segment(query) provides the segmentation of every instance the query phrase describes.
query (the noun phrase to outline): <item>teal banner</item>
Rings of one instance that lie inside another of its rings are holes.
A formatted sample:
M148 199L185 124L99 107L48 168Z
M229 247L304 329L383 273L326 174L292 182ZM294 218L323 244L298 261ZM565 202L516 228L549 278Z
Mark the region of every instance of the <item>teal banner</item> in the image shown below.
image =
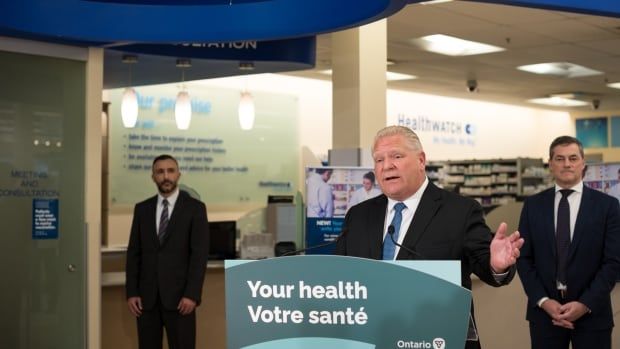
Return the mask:
M257 261L226 261L226 292L227 348L277 349L292 348L348 348L352 349L429 348L438 349L463 348L467 333L472 292L460 286L460 261L404 261L386 262L352 257L315 255L283 257Z

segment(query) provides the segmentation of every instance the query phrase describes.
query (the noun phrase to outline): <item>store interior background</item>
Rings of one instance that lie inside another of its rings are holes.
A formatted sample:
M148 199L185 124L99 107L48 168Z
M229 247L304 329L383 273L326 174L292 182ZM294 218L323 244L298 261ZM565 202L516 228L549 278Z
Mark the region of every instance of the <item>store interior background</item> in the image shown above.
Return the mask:
M419 76L414 80L388 82L386 125L398 124L399 116L415 117L422 116L437 120L471 123L477 125L474 146L448 145L433 141L433 132L419 131L429 161L481 159L539 158L546 162L550 142L560 134L574 135L576 118L620 115L620 92L605 86L604 79L620 78L620 70L616 64L620 50L620 19L495 5L458 2L428 6L420 5L410 6L388 19L388 60L395 61L387 70ZM327 162L328 152L332 147L332 81L323 71L330 68L331 34L318 36L317 67L313 70L280 74L264 74L212 79L187 83L188 91L194 86L294 95L298 103L299 173L297 191L304 192L305 168ZM506 288L493 289L476 280L473 291L482 340L487 348L521 348L528 335L523 292L518 280ZM443 33L507 47L507 52L454 58L425 52L407 44L406 39L436 32L440 17L455 25L441 28ZM240 210L231 210L229 205L209 205L210 220L237 220L240 236L246 233L267 232L265 200L261 202L239 203ZM222 328L214 314L224 315L224 308L217 302L223 291L221 276L216 270L209 270L205 298L208 302L198 311L205 319L203 329L209 330L198 338L211 348L224 343L215 338ZM538 76L516 70L518 64L564 60L597 68L604 66L605 75L574 79ZM548 108L525 102L526 99L567 91L580 91L579 97L590 103L593 98L602 100L599 109L595 110L590 106L575 108ZM111 335L120 331L126 334L126 343L131 342L131 324L124 308L117 306L104 312L103 341L110 341L110 348L120 337ZM107 240L110 246L125 244L131 219L131 206L111 208ZM496 209L487 216L491 228L506 220L511 231L517 227L520 202ZM588 154L606 162L620 161L620 151L612 148L586 149ZM470 93L466 84L471 79L477 80L478 90ZM123 330L111 320L120 316L127 321ZM620 305L620 297L615 290L614 300L617 310ZM115 291L113 287L104 293L104 302ZM123 295L116 289L117 300Z
M414 80L388 82L386 125L398 124L399 115L414 117L424 115L437 120L469 122L477 125L476 145L462 147L434 143L430 132L419 132L429 161L528 157L546 160L551 140L561 134L575 135L575 118L620 115L620 93L606 86L605 79L620 79L620 69L616 63L620 54L620 19L487 4L454 2L429 6L410 6L388 19L388 60L395 62L387 70L419 76ZM294 95L298 102L299 175L298 190L303 193L305 167L318 165L328 160L328 151L332 146L332 82L322 71L330 68L331 52L331 34L318 36L317 66L314 70L281 74L265 74L213 79L188 84L189 91L194 83L221 88ZM519 281L507 287L496 290L475 281L473 291L482 340L487 348L522 348L528 335L527 323L524 319L525 301ZM508 47L507 52L455 58L424 52L406 43L408 39L437 32ZM514 67L521 64L560 60L598 68L604 66L605 75L575 79L544 77L518 71ZM235 220L245 223L238 226L241 234L266 230L265 201L243 205L243 210L234 211L212 205L208 208L211 220ZM209 270L205 297L208 301L198 312L206 318L202 328L210 330L198 338L210 347L216 347L218 330L223 330L214 319L213 312L223 316L225 310L210 296L211 292L223 292L223 284L216 271ZM590 106L578 108L543 108L524 101L533 97L568 91L586 91L594 95L580 95L589 102L594 98L602 100L599 109L594 111ZM109 216L108 241L110 245L124 245L131 218L130 208L112 210ZM510 230L516 229L520 203L498 208L495 214L489 214L489 225L494 228L502 221L508 220ZM115 306L115 310L104 310L110 321L104 320L103 339L119 330L117 322L112 325L112 319L120 316L127 319L124 309ZM611 148L587 149L589 154L596 153L606 162L620 161L620 151ZM466 80L477 79L478 91L468 92ZM620 306L620 295L614 293L615 310ZM131 330L129 321L124 331L129 339ZM445 22L454 24L445 28ZM620 341L615 334L614 342Z
M476 145L465 148L433 142L432 134L419 132L429 161L512 158L523 157L547 159L549 142L559 134L575 135L575 119L620 116L620 90L607 87L607 82L620 82L620 18L459 1L434 5L410 5L387 20L387 59L393 63L386 68L390 71L415 75L417 79L387 83L386 108L385 125L397 124L399 115L416 116L423 115L440 120L454 120L476 124ZM260 75L239 71L240 76L185 82L189 93L196 86L238 91L248 90L258 96L262 93L294 97L297 102L297 177L293 195L304 192L305 168L326 162L333 142L333 119L332 84L329 76L321 72L331 67L332 33L318 35L316 68L312 70ZM135 323L126 308L123 284L116 279L106 283L106 274L122 273L123 263L122 251L127 242L133 205L117 205L105 200L103 204L102 259L101 342L103 348L137 348ZM483 345L488 348L522 348L529 335L525 318L525 299L520 283L516 280L510 286L496 290L475 281L473 292ZM198 311L198 347L225 348L225 320L223 304L223 269L209 268L205 283L204 302ZM435 33L441 33L505 47L508 51L477 56L451 57L425 52L411 45L409 39ZM266 197L262 200L208 206L211 221L237 220L240 237L246 233L267 233ZM515 66L549 61L572 62L602 71L602 75L580 78L547 77L518 71ZM570 93L589 104L582 107L542 107L524 101L528 99L546 96L555 93ZM517 228L519 204L497 208L488 214L488 223L493 228L505 219L512 230ZM619 148L586 148L587 156L605 162L620 162ZM103 101L118 105L113 89L104 89ZM620 303L620 291L615 289L613 296L616 321ZM102 118L104 130L109 130L109 118L121 116L111 113ZM104 182L111 174L103 167L103 191L107 192L110 184ZM469 92L466 83L471 80L477 81L477 91ZM593 99L601 101L597 110L591 107ZM620 343L619 331L614 331L614 343ZM169 69L179 74L171 58ZM104 131L104 145L110 134ZM143 181L150 181L146 173Z

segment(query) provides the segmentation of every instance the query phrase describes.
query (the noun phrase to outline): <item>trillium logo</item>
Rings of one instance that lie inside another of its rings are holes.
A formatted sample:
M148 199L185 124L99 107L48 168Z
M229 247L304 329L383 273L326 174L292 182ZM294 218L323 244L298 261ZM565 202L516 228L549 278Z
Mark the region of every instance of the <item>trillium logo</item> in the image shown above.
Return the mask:
M444 339L442 338L436 338L432 340L432 343L433 349L445 349L446 345L446 343Z

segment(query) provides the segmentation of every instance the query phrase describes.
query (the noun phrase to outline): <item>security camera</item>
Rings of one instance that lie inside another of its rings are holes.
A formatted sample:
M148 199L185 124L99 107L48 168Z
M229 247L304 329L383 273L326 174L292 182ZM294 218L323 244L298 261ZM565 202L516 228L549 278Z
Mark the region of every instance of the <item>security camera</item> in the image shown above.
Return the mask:
M598 99L593 99L591 103L592 109L596 110L599 109L601 101Z
M471 93L476 92L478 88L478 85L477 80L475 80L471 79L473 80L467 80L467 90Z

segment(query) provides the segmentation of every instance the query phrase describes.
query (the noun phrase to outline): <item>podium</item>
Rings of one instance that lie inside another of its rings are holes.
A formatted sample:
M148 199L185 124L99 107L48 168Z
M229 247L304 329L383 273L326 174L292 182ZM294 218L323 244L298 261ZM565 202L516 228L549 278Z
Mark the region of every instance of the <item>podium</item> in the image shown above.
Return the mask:
M229 260L225 262L227 345L229 349L319 349L423 348L442 349L463 348L467 335L471 297L471 292L460 286L460 261L382 261L352 257L311 255L283 257L255 261Z

